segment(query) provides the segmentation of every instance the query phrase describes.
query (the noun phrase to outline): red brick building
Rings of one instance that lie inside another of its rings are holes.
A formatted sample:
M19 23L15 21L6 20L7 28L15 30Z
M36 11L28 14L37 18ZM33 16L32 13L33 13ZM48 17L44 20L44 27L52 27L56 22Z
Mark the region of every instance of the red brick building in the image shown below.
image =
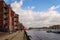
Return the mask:
M19 18L18 14L15 14L15 13L11 8L9 5L5 4L6 3L2 0L0 0L0 31L8 32L12 32L17 29L18 29L18 26ZM16 29L14 28L17 27ZM15 21L15 19L16 19L16 20ZM16 23L16 24L15 25L15 23Z
M14 14L14 29L15 31L19 29L19 15L18 14Z
M3 31L4 27L4 14L5 10L4 12L5 5L5 2L2 0L0 0L0 31Z

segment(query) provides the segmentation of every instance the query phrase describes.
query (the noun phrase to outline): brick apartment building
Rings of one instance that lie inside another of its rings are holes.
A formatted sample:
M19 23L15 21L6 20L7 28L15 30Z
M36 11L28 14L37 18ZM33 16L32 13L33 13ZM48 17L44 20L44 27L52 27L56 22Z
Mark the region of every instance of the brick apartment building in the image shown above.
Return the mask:
M11 9L12 8L3 1L5 0L0 0L0 31L5 32L12 32L17 29L18 29L18 26L19 18L18 14L14 14L16 13Z
M14 31L18 30L19 28L19 15L18 14L14 14Z

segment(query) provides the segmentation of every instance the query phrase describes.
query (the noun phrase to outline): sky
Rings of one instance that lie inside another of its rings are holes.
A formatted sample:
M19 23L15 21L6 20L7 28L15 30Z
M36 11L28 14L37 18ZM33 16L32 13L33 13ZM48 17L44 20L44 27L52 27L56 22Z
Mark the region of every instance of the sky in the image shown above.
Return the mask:
M5 0L6 4L7 4L11 5L12 9L12 11L13 9L15 13L18 14L19 14L19 20L22 24L23 23L24 26L28 28L31 27L45 27L55 25L60 25L60 0Z

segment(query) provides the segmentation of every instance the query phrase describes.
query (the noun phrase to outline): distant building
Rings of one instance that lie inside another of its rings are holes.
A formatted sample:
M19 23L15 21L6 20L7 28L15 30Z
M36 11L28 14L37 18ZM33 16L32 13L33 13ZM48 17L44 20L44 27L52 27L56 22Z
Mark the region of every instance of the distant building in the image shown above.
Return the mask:
M54 25L52 26L48 27L51 29L60 29L60 25Z
M24 27L25 26L21 23L19 23L19 28L21 31Z

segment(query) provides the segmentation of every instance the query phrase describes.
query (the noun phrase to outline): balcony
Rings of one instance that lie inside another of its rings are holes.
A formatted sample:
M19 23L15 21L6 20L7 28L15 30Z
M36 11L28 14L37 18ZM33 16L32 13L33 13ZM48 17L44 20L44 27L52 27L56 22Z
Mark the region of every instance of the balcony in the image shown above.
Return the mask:
M7 20L4 20L4 24L6 25L7 24Z
M15 19L14 22L18 23L17 19L16 21Z
M7 15L7 13L3 13L6 15Z
M5 23L4 25L6 28L7 24L7 23Z
M7 13L7 9L4 8L4 13Z
M14 16L14 18L19 18L16 16Z
M14 22L14 26L15 25L18 23Z
M7 7L5 5L4 9L7 10Z
M7 20L7 18L3 19L6 20Z
M19 26L17 24L14 26Z
M4 14L4 19L7 19L7 15Z

